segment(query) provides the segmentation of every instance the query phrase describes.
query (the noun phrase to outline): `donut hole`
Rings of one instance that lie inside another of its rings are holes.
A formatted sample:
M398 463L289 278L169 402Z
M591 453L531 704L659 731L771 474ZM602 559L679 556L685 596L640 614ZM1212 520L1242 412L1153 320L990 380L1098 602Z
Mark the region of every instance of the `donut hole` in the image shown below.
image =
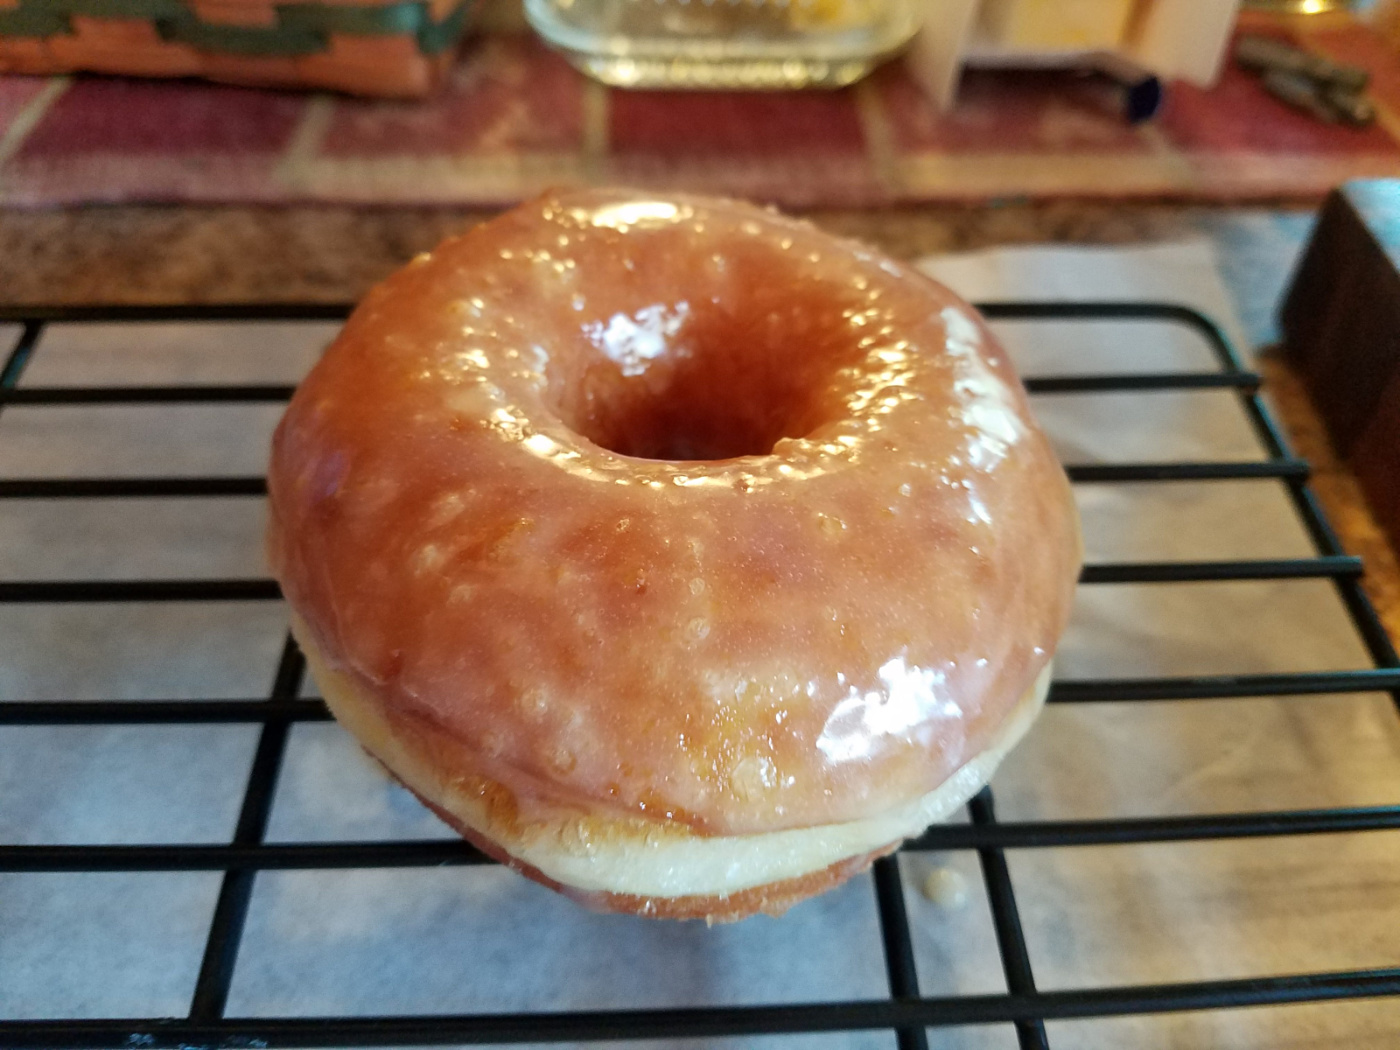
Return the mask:
M752 295L744 303L706 304L702 309L646 307L586 326L577 352L555 356L548 369L548 400L567 426L597 445L623 455L654 460L713 461L771 454L780 440L807 436L839 413L836 373L860 355L848 324L833 296L793 296L791 287L782 296L771 292ZM634 352L637 326L654 318L642 356Z

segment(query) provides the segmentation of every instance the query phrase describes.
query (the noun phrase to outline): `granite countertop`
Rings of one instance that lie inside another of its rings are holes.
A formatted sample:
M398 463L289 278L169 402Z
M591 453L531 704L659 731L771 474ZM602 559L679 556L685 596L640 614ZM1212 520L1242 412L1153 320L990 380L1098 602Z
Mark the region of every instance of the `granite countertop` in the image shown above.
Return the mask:
M494 213L477 209L427 208L118 206L6 213L0 224L0 302L122 303L188 301L343 301L353 299L415 254ZM1196 229L1204 209L1156 205L1126 207L1104 203L1050 203L993 207L927 206L873 210L823 210L808 215L831 231L867 239L895 255L905 257L1015 243L1068 242L1128 243L1164 239Z
M433 208L403 209L116 206L60 211L8 212L0 223L0 304L46 303L83 304L269 301L349 302L415 254L492 213L476 209ZM1231 209L1152 203L1027 202L992 206L945 205L873 210L822 210L808 216L831 231L865 239L902 258L1018 243L1066 242L1128 244L1198 235L1213 224L1228 223L1239 213ZM1400 563L1370 513L1351 474L1331 450L1305 390L1282 358L1265 354L1260 367L1297 451L1315 465L1314 486L1347 549L1367 559L1366 586L1393 638L1400 639Z

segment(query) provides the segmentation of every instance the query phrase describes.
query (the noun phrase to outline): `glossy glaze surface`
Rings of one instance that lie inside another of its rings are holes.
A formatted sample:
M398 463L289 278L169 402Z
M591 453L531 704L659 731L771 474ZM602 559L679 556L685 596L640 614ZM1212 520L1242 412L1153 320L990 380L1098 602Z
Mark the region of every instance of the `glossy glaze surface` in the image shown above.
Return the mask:
M1047 662L1067 618L1080 552L1068 482L1031 419L1014 373L970 307L900 263L761 210L726 202L597 191L542 198L445 244L374 289L298 392L276 437L270 481L273 567L326 658L396 708L430 720L460 744L463 771L504 785L527 811L533 799L675 821L707 834L740 834L860 819L929 792L980 750Z

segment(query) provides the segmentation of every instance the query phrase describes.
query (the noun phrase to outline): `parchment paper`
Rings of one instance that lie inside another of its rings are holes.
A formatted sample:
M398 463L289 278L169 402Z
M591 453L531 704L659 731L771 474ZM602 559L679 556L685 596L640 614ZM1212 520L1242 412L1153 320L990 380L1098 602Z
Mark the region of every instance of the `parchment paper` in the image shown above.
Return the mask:
M863 999L887 993L873 889L863 877L784 916L715 929L594 915L499 868L263 873L258 878L227 1011L233 1016L556 1010ZM1400 835L1374 833L1244 842L1012 851L1010 862L1039 986L1057 988L1393 965L1400 961ZM1400 802L1400 720L1384 696L1363 696L1053 707L993 782L1005 819L1084 818ZM219 881L217 873L0 875L0 1017L180 1015L186 1011ZM0 727L0 841L15 843L220 842L231 834L256 739L256 726ZM275 604L0 606L0 696L6 699L262 697L270 685L285 619ZM1056 669L1063 677L1302 670L1367 666L1366 655L1326 581L1083 587ZM262 575L260 500L227 500L7 502L0 513L0 579ZM275 407L8 408L0 416L0 476L260 472ZM1272 481L1077 486L1090 561L1282 557L1312 552L1280 486ZM290 382L306 368L334 327L281 324L260 326L62 326L47 334L25 383ZM971 298L1154 297L1197 304L1240 333L1207 244L1192 243L1131 250L1011 249L932 261L928 267ZM1037 412L1067 461L1261 458L1262 452L1228 392L1037 396ZM388 783L334 724L294 727L268 831L272 840L438 837L447 831L404 792ZM1400 1044L1400 1009L1385 1001L1050 1025L1054 1047L1394 1047ZM921 985L927 994L991 993L1005 988L974 854L903 858ZM998 325L1023 373L1215 367L1206 347L1186 330L1157 325ZM887 1033L635 1045L857 1048L894 1046ZM1010 1027L931 1031L935 1048L1014 1047ZM969 888L964 904L934 904L917 889L935 866L950 867Z

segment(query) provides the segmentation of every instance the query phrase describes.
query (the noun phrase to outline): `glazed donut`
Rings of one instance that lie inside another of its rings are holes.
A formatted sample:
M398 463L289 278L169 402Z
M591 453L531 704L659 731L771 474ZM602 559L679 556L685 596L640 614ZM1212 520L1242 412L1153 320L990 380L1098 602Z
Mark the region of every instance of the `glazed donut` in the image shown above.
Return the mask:
M294 631L331 711L388 770L477 846L520 871L595 907L648 915L724 920L783 909L852 875L967 801L1029 725L1045 697L1050 656L1065 626L1082 553L1070 488L1003 353L971 307L904 264L751 205L695 197L595 191L547 195L442 244L372 290L298 390L275 435L269 479L269 557L292 610Z

